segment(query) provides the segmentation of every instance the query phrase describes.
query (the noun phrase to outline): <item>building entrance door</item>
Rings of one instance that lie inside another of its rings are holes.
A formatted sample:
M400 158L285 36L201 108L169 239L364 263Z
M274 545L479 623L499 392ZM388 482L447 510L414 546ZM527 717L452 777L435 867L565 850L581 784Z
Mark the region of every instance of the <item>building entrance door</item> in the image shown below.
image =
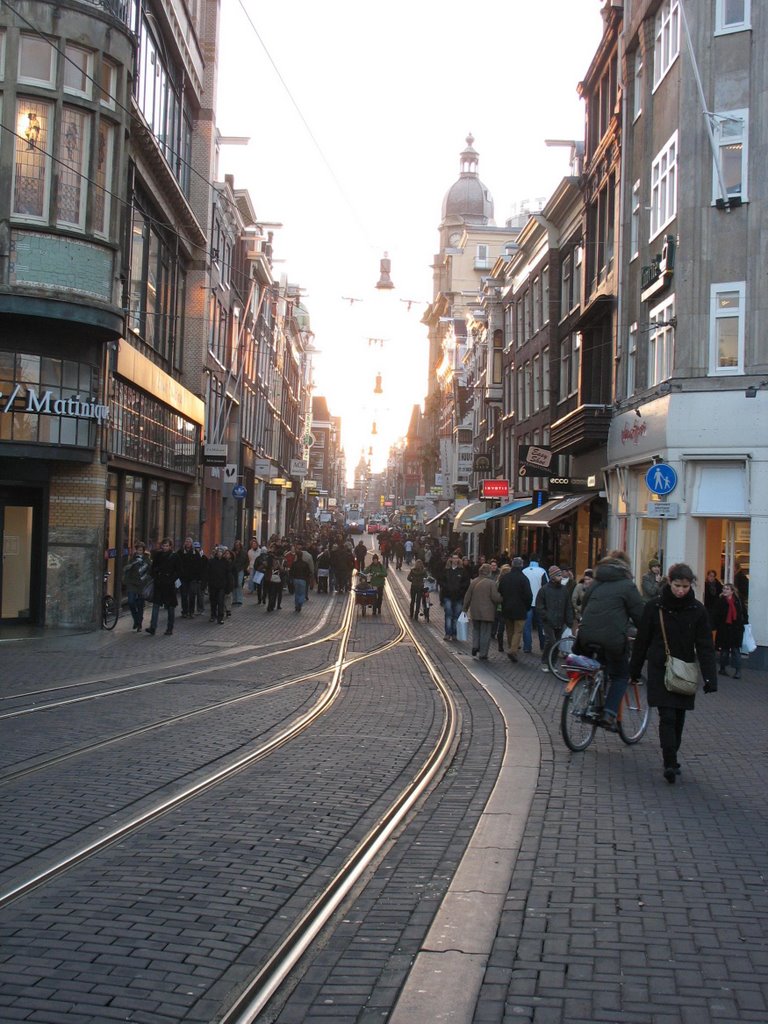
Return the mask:
M0 562L0 621L18 621L35 623L40 621L42 574L39 569L42 504L40 493L30 490L0 488L0 543L2 547L2 558Z

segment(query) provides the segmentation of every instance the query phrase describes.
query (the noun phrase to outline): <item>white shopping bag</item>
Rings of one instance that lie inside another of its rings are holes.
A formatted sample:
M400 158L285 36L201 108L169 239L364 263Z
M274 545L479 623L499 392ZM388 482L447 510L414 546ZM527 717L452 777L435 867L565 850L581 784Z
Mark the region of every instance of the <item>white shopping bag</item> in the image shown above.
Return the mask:
M456 620L456 634L457 640L463 642L468 640L469 626L469 619L466 612L462 612Z

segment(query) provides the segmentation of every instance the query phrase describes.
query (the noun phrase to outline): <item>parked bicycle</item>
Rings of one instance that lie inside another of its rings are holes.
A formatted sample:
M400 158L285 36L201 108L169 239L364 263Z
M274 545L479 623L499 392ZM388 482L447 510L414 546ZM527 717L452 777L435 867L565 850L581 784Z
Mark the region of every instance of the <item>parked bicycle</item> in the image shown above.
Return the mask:
M578 752L585 750L592 741L603 714L610 681L604 665L596 658L571 654L564 659L563 667L567 672L567 681L561 713L561 730L564 741L571 751ZM623 742L629 745L637 743L645 734L649 719L649 710L646 686L642 680L630 681L619 708L617 718L618 733Z
M104 591L102 599L102 628L109 630L114 629L117 623L119 615L119 610L117 602L113 596L106 591L106 586L111 573L107 571L103 574Z

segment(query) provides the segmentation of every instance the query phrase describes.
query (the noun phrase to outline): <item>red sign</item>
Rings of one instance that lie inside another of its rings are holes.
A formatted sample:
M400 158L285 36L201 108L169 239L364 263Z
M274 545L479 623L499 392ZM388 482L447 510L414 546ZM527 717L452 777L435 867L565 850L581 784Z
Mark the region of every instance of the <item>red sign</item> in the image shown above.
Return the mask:
M480 482L480 499L497 498L509 499L509 480L488 479Z

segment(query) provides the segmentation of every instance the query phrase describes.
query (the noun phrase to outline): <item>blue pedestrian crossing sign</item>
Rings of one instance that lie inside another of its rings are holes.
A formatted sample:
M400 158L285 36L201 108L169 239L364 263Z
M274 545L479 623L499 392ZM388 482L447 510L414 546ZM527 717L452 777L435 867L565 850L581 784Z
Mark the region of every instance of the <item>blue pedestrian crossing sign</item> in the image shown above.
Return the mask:
M666 495L672 492L677 485L678 479L676 470L664 463L657 463L650 468L647 472L645 478L646 485L651 492L657 495Z

